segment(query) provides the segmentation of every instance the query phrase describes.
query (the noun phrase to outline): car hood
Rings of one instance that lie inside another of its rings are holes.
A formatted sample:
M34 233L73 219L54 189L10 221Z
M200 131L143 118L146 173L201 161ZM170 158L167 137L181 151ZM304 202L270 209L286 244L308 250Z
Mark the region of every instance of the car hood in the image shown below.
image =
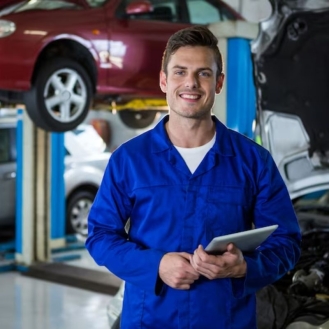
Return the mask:
M313 0L272 0L272 15L266 20L260 23L258 36L252 43L251 47L254 66L254 78L257 94L257 108L256 133L258 139L272 154L287 185L290 194L293 199L312 192L329 188L329 48L329 1Z
M111 152L104 152L98 154L82 156L78 156L66 155L64 161L65 165L67 168L72 167L76 167L82 165L91 165L96 167L103 171L104 171L109 160L111 155Z

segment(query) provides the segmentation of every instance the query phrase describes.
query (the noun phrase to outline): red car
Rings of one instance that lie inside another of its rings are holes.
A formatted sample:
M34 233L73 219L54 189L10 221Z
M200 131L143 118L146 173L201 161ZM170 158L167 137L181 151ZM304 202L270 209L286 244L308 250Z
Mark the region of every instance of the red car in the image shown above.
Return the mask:
M222 1L216 0L153 0L149 1L113 0L35 0L31 1L5 0L7 7L0 6L0 102L5 103L24 103L30 116L37 126L50 131L64 131L72 129L84 120L90 107L99 102L108 104L121 103L134 99L148 98L165 99L159 87L158 78L162 54L168 37L174 32L191 24L207 24L219 21L243 19L240 15ZM130 127L141 128L151 124L157 111L133 111L129 110L118 111L120 116Z

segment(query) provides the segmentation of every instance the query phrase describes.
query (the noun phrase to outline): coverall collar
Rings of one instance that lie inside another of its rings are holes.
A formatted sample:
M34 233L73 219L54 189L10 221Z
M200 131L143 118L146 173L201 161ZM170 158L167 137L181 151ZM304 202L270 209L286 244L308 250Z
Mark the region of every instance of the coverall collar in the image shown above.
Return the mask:
M223 156L235 156L234 150L232 144L231 138L228 132L228 128L222 123L214 116L212 116L212 120L215 122L216 128L216 141L212 149L216 153ZM173 145L168 136L165 127L166 122L169 120L169 114L161 120L153 130L152 139L152 152L157 153L170 149L171 149Z

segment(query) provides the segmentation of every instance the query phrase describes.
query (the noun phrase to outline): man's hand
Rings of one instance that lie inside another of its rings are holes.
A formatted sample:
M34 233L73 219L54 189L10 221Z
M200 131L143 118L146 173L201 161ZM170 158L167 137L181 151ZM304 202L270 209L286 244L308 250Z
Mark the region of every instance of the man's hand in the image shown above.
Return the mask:
M237 278L245 276L247 268L247 266L242 253L240 249L239 249L231 243L227 245L227 250L221 255L210 255L206 253L201 245L195 250L194 254L190 256L190 262L193 267L197 272L210 279L233 277Z
M199 273L191 266L189 258L193 256L184 252L173 252L165 254L161 260L159 268L159 275L163 282L173 288L178 289L187 290L193 282L199 278Z

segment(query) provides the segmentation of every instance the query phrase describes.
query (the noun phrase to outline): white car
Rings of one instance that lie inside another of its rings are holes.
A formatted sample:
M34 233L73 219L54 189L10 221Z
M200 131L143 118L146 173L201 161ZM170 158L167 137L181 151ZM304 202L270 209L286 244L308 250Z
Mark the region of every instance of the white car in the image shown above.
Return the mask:
M65 174L64 172L65 187L67 224L66 233L78 233L84 236L87 236L87 219L90 208L102 179L105 169L110 157L111 153L106 151L106 145L92 125L87 125L83 124L78 126L75 130L66 132L65 135L65 147L67 154L65 157Z
M106 151L106 145L103 140L98 134L92 125L81 124L73 131L65 132L64 139L64 144L66 153L65 158L65 170L64 174L66 206L66 234L74 234L87 235L87 217L91 206L103 176L105 169L110 157L111 153ZM1 202L0 223L1 227L14 225L15 221L16 185L16 115L7 115L14 112L0 110L0 198Z

